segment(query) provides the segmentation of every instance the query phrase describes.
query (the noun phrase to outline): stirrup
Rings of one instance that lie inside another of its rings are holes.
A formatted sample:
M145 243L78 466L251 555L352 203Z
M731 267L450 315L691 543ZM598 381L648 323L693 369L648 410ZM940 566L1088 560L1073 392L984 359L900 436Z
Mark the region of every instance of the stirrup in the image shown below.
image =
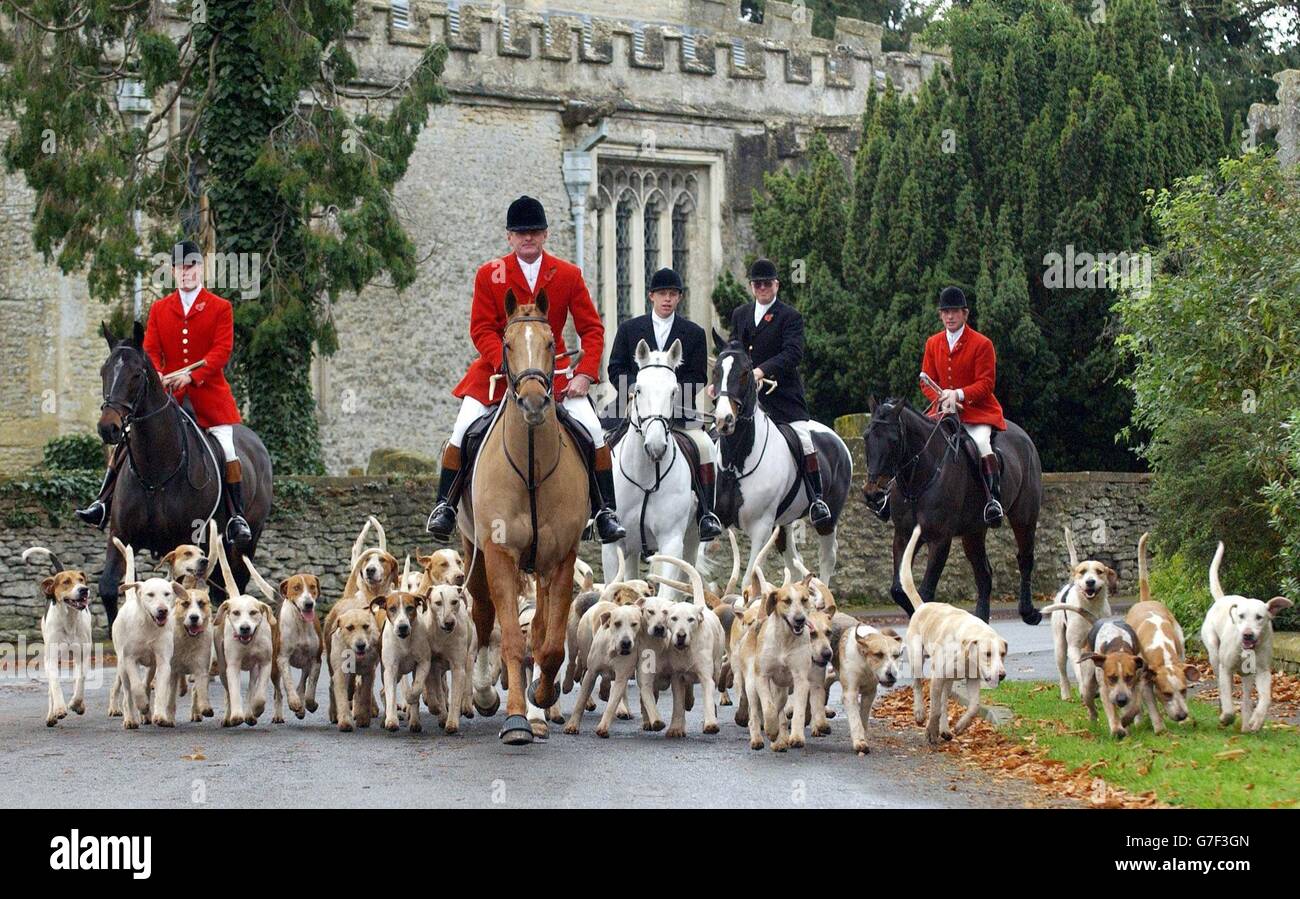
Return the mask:
M813 502L809 508L810 521L814 526L827 523L832 519L832 514L828 506L822 498L818 497Z
M455 509L446 499L437 503L426 521L426 531L432 535L435 541L445 544L449 542L456 525L457 514Z
M226 540L233 546L245 545L252 540L251 529L242 514L236 513L229 518L225 530Z
M720 521L715 513L710 511L700 517L698 524L699 534L699 540L706 542L716 539L722 535L723 531Z
M605 506L597 512L593 520L596 534L601 543L605 544L617 542L626 538L627 533L618 520L615 511Z
M108 513L107 507L100 500L96 500L84 509L74 510L74 515L80 520L92 526L102 530L107 523Z
M986 504L983 514L985 524L991 527L997 527L1001 525L1004 515L1003 509L999 501L995 499L990 499Z

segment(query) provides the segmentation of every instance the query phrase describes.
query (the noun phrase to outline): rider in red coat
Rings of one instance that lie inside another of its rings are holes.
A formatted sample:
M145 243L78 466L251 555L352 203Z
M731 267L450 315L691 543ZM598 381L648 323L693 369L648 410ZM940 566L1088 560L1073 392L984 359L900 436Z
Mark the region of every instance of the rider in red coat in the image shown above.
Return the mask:
M249 542L252 536L242 508L241 465L233 441L233 426L242 422L224 371L233 347L233 313L231 303L202 287L202 254L196 242L185 241L175 247L173 273L178 289L151 305L144 340L144 350L178 403L189 396L197 424L215 437L223 449L225 490L230 513L226 537L238 546ZM115 480L124 452L116 450L98 498L88 507L75 513L81 520L101 528L106 525ZM190 371L183 370L196 363L201 363Z
M992 431L1007 429L1001 407L994 394L996 378L996 354L992 341L967 325L969 311L964 293L957 286L943 288L939 302L939 314L945 329L927 339L921 371L938 387L937 391L922 378L922 390L935 407L934 415L956 412L979 450L982 481L986 492L985 523L993 527L1000 526L1003 515L1000 499L998 460L991 447Z
M553 386L556 398L589 435L596 450L590 487L595 528L602 543L614 542L627 536L616 517L611 455L587 392L598 379L603 352L603 323L588 292L580 268L543 251L548 231L543 205L532 197L520 196L508 208L506 230L512 253L481 265L475 279L469 334L479 354L452 393L463 401L444 453L436 504L428 519L427 529L439 543L449 541L456 524L456 509L463 480L459 475L462 468L461 445L466 431L490 406L501 401L506 388L503 380L490 381L502 368L503 338L506 326L505 295L511 289L519 303L531 303L544 289L548 302L547 316L553 333L557 355L565 352L563 329L570 312L584 353L572 379L557 373Z

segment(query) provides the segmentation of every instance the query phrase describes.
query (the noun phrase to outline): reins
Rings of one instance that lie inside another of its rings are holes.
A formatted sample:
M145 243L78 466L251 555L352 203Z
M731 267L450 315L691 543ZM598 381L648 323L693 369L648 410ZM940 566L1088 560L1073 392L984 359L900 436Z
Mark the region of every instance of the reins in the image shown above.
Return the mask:
M911 481L916 471L917 463L922 459L935 435L940 432L947 417L943 416L937 419L919 450L907 461L899 465L895 474L882 490L886 498L894 486L898 486L902 498L909 503L914 503L932 487L942 474L949 458L958 451L959 431L944 439L945 449L928 479L917 489L912 488ZM903 406L898 409L898 425L901 451L905 454L907 450L907 434L902 418L903 410L909 407ZM899 480L907 470L911 473L905 482Z
M649 455L645 447L644 426L655 421L661 422L664 426L666 438L673 453L666 468L662 466L661 460L653 460L655 475L654 483L648 487L642 484L627 473L622 454L619 459L619 469L624 478L643 493L639 519L640 543L644 557L649 545L646 532L646 512L650 497L659 491L665 478L672 470L679 455L669 416L658 414L642 418L637 404L640 394L637 390L632 397L632 415L628 416L629 425L641 438L642 451ZM676 374L674 368L662 363L652 363L639 367L639 371L650 368L663 368Z

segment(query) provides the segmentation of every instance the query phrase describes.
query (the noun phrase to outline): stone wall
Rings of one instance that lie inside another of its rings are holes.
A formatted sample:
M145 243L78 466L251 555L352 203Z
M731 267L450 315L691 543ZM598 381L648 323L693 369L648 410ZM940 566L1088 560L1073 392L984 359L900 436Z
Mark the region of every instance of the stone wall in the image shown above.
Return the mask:
M309 497L288 499L275 511L258 551L259 570L274 581L301 569L319 574L327 598L337 595L346 580L350 548L368 513L377 515L385 527L390 548L397 556L431 548L423 527L431 501L433 482L425 478L297 478L311 488ZM1145 475L1080 472L1047 475L1034 582L1035 593L1049 594L1062 583L1067 564L1061 525L1068 522L1074 531L1081 556L1104 559L1118 570L1123 594L1135 590L1137 537L1151 523L1146 498L1149 485ZM103 535L71 520L51 527L47 515L37 504L0 496L0 637L0 642L37 635L44 602L37 594L36 582L43 574L25 568L20 553L30 545L44 545L58 552L66 565L84 567L93 580L103 565ZM834 584L838 596L857 600L888 601L891 528L871 516L854 492L839 533L839 568ZM1008 595L1015 589L1014 544L1007 530L998 530L989 538L996 596ZM939 588L940 600L970 600L974 590L970 568L958 548L954 550ZM599 546L585 543L581 555L599 571ZM804 557L815 565L816 551L811 535L801 547ZM856 471L861 472L861 440L850 440ZM723 548L715 567L725 577L731 561ZM101 629L105 620L97 600L93 604ZM153 561L140 557L141 572Z

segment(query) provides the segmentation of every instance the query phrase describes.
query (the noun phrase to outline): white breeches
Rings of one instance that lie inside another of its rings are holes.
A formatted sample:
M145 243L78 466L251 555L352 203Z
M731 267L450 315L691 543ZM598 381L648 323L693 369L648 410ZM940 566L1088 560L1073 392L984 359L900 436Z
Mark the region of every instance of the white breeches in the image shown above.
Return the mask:
M233 441L233 425L216 425L207 429L208 433L214 436L221 445L226 462L238 460L238 458Z
M789 426L793 429L798 436L801 445L802 451L805 456L813 454L815 449L812 439L808 420L797 421L789 422Z
M701 464L712 464L714 460L714 445L707 433L701 426L692 428L685 428L684 432L692 439L698 450Z
M980 455L984 456L992 454L991 440L992 426L987 424L966 424L965 428L978 447Z
M585 428L596 447L604 446L604 434L591 401L585 397L567 397L561 402L566 411ZM487 407L472 397L465 396L454 424L450 440L451 445L460 447L465 433L471 424L487 411Z

